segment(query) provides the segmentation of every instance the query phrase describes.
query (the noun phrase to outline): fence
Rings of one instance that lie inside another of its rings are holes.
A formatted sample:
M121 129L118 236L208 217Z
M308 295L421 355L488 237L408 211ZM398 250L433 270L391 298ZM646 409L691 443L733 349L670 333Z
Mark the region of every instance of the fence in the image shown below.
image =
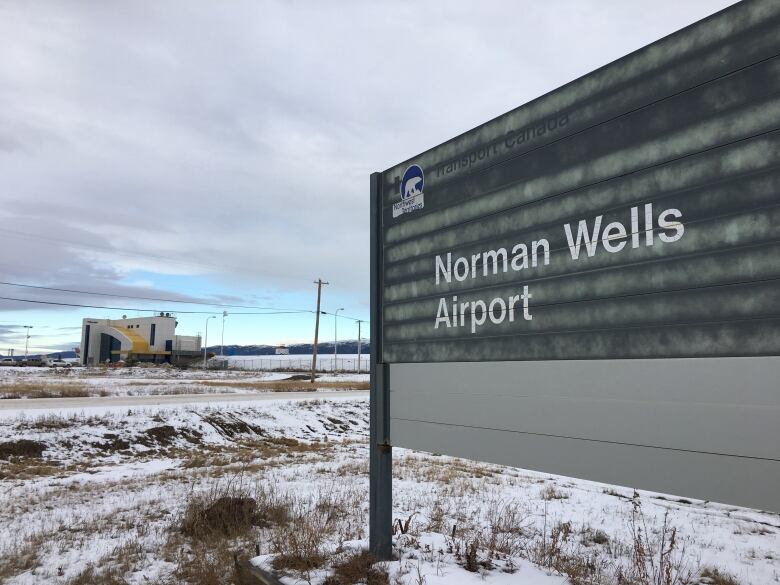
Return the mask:
M228 362L228 368L232 369L247 370L278 371L311 371L312 360L311 356L297 358L292 356L288 358L264 358L260 357L244 358L237 358L231 357ZM326 355L317 357L317 372L355 372L368 373L370 360L368 356L360 358L359 363L357 357L335 358Z

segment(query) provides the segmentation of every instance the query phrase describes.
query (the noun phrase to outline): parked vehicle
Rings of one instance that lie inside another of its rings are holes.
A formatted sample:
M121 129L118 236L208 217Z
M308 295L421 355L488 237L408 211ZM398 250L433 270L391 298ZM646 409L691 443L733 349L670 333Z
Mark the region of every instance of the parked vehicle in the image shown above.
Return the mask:
M5 358L0 359L0 366L13 366L17 365L17 363L13 358L9 357L5 357Z
M66 361L61 359L52 359L54 360L50 360L49 367L56 368L62 367L67 368L68 368L72 367L72 363Z
M46 365L43 359L36 357L29 358L23 358L20 365L25 366L40 367Z

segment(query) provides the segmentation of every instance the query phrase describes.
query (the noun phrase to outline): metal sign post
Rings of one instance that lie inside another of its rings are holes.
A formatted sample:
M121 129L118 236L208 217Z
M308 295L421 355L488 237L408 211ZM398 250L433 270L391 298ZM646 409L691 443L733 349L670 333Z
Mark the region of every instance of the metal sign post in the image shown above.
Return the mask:
M392 448L389 442L389 403L386 366L381 360L382 332L381 326L382 262L382 252L380 244L381 230L381 194L380 173L372 173L370 180L371 281L370 292L371 301L370 346L370 510L369 518L370 531L370 552L379 560L390 560L392 553Z

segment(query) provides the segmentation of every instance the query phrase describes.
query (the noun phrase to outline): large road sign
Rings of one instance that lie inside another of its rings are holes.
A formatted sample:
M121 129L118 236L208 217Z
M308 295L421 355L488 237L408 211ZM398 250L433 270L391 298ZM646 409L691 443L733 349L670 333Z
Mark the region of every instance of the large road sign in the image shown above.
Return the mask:
M770 0L741 2L372 177L372 317L373 369L372 496L379 505L372 518L384 526L391 444L652 490L780 511L780 242L780 3ZM377 552L390 541L380 535L371 540Z

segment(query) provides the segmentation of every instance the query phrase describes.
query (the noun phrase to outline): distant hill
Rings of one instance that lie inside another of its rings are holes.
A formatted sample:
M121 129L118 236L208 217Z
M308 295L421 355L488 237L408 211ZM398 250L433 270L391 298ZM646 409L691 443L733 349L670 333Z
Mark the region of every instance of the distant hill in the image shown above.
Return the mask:
M30 358L39 358L43 355L55 359L71 359L77 357L75 352L71 350L71 351L54 352L50 353L42 354L41 353L33 354L32 353L27 356ZM20 361L24 359L24 355L9 356L16 360ZM7 357L6 355L1 357Z
M268 345L224 345L224 354L228 356L275 355L276 346ZM357 340L346 340L338 343L338 354L357 354ZM287 346L291 355L308 355L312 353L313 344L292 344ZM43 354L30 354L29 358L38 358L45 355L51 358L71 359L77 357L73 350ZM318 343L318 353L325 355L334 353L334 342ZM364 340L361 347L361 355L369 356L370 341ZM220 345L208 347L209 352L219 353ZM15 355L13 359L20 360L24 357L20 355Z

